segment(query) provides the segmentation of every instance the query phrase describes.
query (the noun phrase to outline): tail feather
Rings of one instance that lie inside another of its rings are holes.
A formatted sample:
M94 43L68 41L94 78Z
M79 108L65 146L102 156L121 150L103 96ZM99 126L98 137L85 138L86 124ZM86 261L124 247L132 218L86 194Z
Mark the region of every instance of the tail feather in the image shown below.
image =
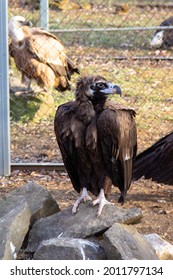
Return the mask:
M69 73L69 80L72 74L73 75L75 73L80 74L80 71L79 70L74 64L70 58L67 58L68 67Z
M118 202L122 204L124 203L127 192L130 187L132 179L132 168L133 160L131 159L127 160L122 160L120 163L120 160L116 161L116 164L112 165L115 167L112 169L113 179L113 184L118 187L121 193L121 195L118 201Z

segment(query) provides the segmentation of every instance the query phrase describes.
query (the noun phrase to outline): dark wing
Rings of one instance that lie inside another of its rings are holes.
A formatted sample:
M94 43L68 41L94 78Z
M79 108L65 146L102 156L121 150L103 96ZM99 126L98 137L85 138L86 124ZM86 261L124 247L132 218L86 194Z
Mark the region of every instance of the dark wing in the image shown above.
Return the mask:
M173 25L173 17L172 16L162 22L160 25L161 26L169 26Z
M109 175L112 180L113 184L118 187L121 192L121 196L118 202L124 202L125 195L130 186L132 177L132 166L134 158L136 154L137 144L137 139L136 126L134 120L135 112L132 110L115 110L105 109L100 115L97 122L98 128L99 137L101 142L102 151Z
M158 183L173 184L173 132L171 132L171 133L167 135L159 140L153 145L138 155L134 163L133 178L134 180L138 180L139 178L143 176L147 179L151 178L153 181L157 181Z
M75 151L75 145L73 139L71 139L70 123L73 116L76 110L76 103L74 102L69 102L67 103L62 105L57 109L54 122L54 128L57 141L61 152L65 167L71 180L74 187L77 192L80 192L80 184L78 175L77 170L78 170L77 159L77 155Z

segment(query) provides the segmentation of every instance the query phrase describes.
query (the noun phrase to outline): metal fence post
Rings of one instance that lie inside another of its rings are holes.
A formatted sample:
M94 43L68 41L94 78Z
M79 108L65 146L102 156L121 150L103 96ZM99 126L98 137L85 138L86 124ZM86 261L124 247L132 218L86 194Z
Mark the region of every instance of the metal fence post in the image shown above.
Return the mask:
M40 0L40 25L43 29L48 30L49 30L49 1L47 0Z
M9 66L8 51L8 1L6 0L1 0L0 3L0 175L4 176L10 175L10 133L9 112L9 81L8 70Z

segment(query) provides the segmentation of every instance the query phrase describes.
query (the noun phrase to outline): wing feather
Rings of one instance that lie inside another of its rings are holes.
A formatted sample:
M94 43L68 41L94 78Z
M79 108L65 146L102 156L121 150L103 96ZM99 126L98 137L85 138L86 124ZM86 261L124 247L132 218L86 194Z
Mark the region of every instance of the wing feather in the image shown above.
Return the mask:
M31 53L33 54L33 56L41 62L48 65L56 72L60 75L63 76L67 76L68 64L64 46L62 42L56 37L52 34L38 28L32 28L30 33L29 36L26 36L26 46Z
M136 128L135 123L133 119L134 111L132 110L126 110L118 109L114 110L110 109L105 109L100 115L98 119L98 130L102 148L104 159L111 179L114 185L118 187L121 192L121 197L120 202L123 202L125 197L126 193L130 186L132 177L132 166L134 158L136 154L137 145L136 134Z
M172 132L160 139L154 144L150 147L138 155L137 155L136 159L134 163L133 178L134 180L138 180L140 177L145 176L145 179L150 179L150 177L153 181L157 181L158 183L173 184L173 132Z
M78 168L77 161L77 154L75 151L75 146L74 141L70 140L70 133L71 135L70 128L70 121L76 109L76 103L74 102L69 102L63 105L62 105L58 108L55 116L54 127L56 137L62 156L66 169L74 187L77 192L80 192L80 184L79 177L77 172Z

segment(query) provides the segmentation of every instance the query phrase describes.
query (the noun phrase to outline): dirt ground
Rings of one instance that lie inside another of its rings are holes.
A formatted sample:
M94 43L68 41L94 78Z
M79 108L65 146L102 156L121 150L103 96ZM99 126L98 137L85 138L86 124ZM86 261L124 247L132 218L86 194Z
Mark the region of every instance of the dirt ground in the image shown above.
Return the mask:
M143 213L144 217L140 223L135 225L139 232L144 233L157 233L166 240L173 244L173 186L158 184L149 180L140 179L132 184L127 196L126 203L122 206L118 205L117 200L119 196L118 190L113 187L109 200L117 206L124 208L128 208L137 207L141 209ZM69 179L65 172L47 171L43 170L39 172L33 171L24 172L15 170L12 173L10 177L0 177L0 197L4 197L8 193L22 186L30 181L34 181L38 184L43 186L50 191L57 201L61 209L71 206L74 202L78 195L73 189Z

